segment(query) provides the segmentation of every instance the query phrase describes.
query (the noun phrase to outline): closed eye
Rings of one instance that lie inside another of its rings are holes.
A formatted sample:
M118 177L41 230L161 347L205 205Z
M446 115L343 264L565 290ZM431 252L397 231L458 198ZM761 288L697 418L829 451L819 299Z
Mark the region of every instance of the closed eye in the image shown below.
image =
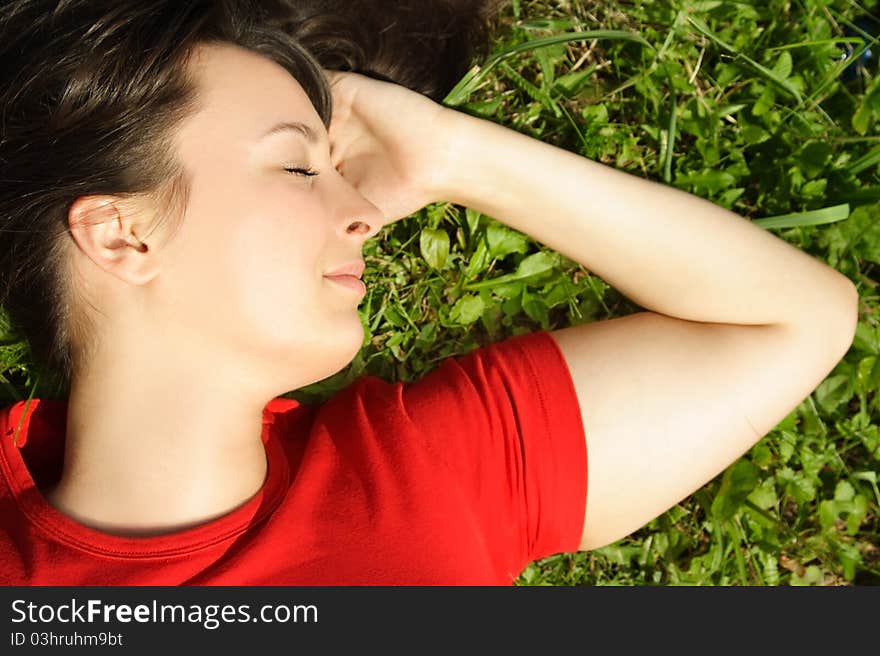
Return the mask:
M311 168L293 167L287 167L283 167L286 172L307 177L317 176L319 172Z

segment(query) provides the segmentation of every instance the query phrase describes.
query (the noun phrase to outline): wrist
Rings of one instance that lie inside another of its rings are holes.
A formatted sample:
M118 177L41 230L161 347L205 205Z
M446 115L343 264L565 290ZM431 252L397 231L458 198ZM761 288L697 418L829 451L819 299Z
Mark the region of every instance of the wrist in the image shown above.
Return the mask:
M427 192L432 202L451 202L464 204L464 182L471 177L468 171L473 167L475 154L473 147L477 140L474 134L474 123L481 120L451 108L444 107L435 124L430 129L437 144L436 150L437 154L429 164L429 174L427 184Z

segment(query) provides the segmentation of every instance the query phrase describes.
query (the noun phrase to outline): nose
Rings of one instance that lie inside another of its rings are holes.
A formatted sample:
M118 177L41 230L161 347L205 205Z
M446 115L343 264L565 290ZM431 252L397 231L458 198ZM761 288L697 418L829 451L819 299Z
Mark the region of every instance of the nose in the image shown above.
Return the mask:
M385 218L382 212L368 200L350 183L339 175L340 183L344 189L345 200L340 209L339 227L345 237L356 236L365 241L376 235L385 224Z

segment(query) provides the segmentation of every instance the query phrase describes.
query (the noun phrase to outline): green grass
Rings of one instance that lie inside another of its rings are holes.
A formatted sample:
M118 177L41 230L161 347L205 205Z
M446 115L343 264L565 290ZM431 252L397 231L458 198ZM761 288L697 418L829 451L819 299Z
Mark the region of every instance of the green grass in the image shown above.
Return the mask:
M653 584L810 585L880 584L880 433L879 426L880 348L875 275L880 256L880 78L872 61L852 82L840 82L844 46L880 49L878 44L842 33L863 11L857 2L828 0L729 2L682 0L586 3L520 0L509 5L493 38L493 54L451 93L446 103L593 159L695 193L740 214L847 275L858 287L862 301L858 332L850 352L813 394L724 474L629 537L593 552L557 555L529 565L517 582L524 585L648 585ZM368 294L361 307L366 343L354 362L341 373L290 395L306 402L321 401L365 373L391 380L416 380L444 359L512 335L622 316L642 309L578 265L489 218L453 205L435 205L392 225L366 246ZM48 380L38 381L23 344L0 345L0 391L8 400L52 394Z

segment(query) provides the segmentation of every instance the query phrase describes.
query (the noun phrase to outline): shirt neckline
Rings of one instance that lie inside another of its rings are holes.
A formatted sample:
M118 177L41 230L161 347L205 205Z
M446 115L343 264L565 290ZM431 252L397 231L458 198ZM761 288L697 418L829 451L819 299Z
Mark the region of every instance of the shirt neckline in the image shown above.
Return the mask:
M0 411L0 467L19 510L34 528L49 538L79 550L99 555L136 558L183 555L218 544L239 535L266 518L278 506L289 483L289 472L284 451L277 434L276 418L278 409L292 402L278 397L264 407L262 438L266 452L267 472L263 485L252 498L223 516L191 528L155 536L136 537L112 535L87 526L65 515L48 503L35 483L21 452L31 432L35 430L60 440L66 429L67 400L32 399L18 402Z

